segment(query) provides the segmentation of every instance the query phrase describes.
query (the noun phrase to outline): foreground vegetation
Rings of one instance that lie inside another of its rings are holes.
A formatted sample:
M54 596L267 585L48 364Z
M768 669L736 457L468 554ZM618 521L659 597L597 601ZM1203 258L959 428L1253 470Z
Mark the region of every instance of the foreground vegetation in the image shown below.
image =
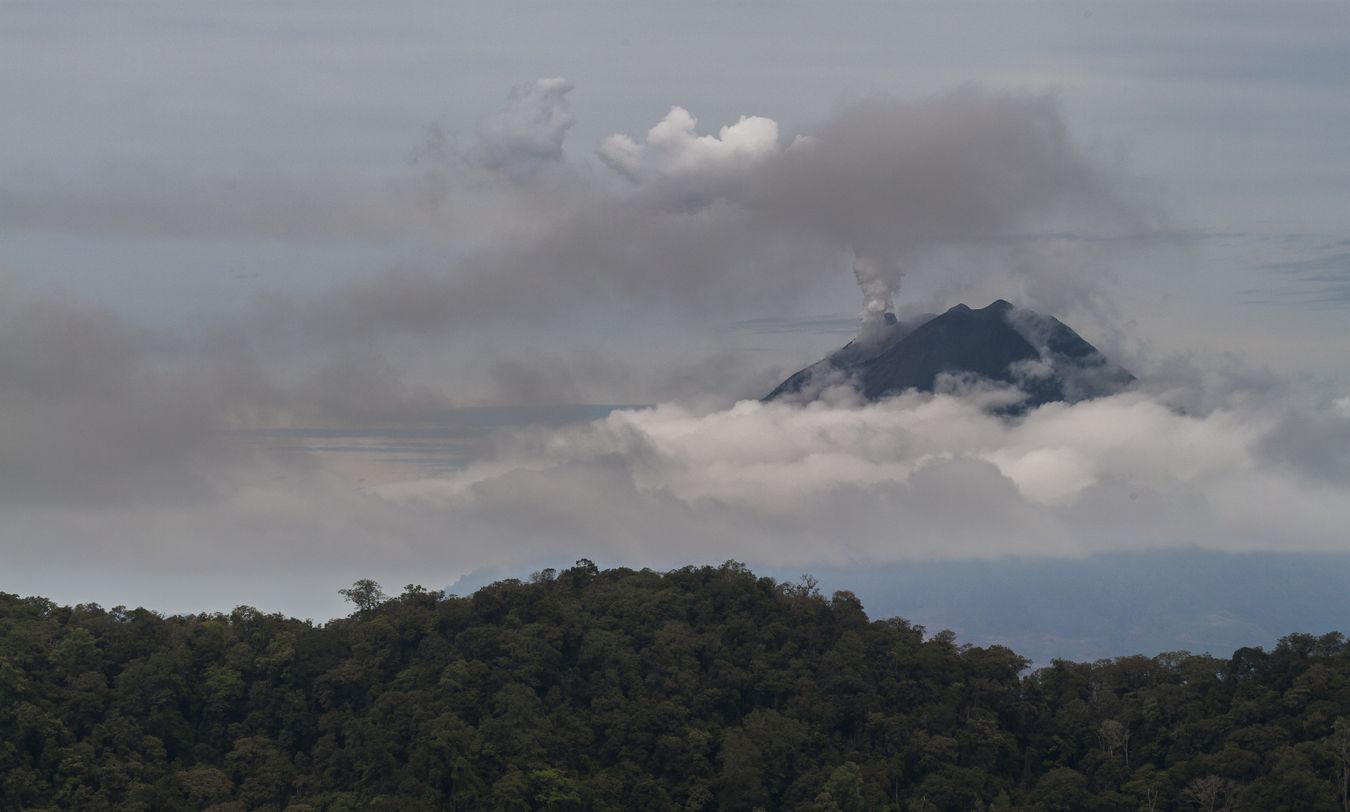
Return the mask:
M0 594L0 808L71 810L753 810L1345 810L1350 774L1350 653L1341 634L1287 636L1272 652L1241 648L1230 660L1182 653L1079 664L1064 661L1025 675L1026 661L1008 649L963 646L898 619L871 621L850 593L821 597L808 578L796 586L756 577L738 564L668 571L600 570L585 560L570 569L492 585L464 598L413 588L388 599L368 580L344 591L358 607L351 617L319 625L241 607L232 613L166 618L142 609L56 606L47 600Z

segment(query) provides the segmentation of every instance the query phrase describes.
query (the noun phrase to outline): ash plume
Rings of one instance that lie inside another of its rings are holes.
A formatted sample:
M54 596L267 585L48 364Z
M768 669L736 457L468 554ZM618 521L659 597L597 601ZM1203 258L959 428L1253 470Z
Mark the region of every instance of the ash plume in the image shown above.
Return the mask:
M906 273L931 270L936 253L955 246L995 253L1045 233L1125 234L1150 229L1155 212L1125 194L1111 171L1074 144L1053 96L997 93L968 85L950 93L912 102L883 97L861 99L789 141L778 136L780 127L771 119L745 116L716 135L697 135L697 120L678 107L640 142L626 135L612 136L601 145L600 158L638 188L638 200L657 208L700 212L727 209L747 215L749 228L784 229L811 236L852 258L851 265L863 299L861 318L864 333L884 319ZM753 280L772 286L788 279Z

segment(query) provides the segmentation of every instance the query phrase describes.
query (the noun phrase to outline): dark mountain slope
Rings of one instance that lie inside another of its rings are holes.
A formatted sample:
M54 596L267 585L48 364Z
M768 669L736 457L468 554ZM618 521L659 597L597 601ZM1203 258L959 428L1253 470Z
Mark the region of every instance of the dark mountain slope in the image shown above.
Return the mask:
M877 400L911 389L927 392L937 391L945 375L957 379L974 379L1017 388L1027 396L1018 406L1029 409L1053 401L1076 401L1118 392L1135 379L1129 372L1109 362L1096 348L1059 320L1016 307L1001 299L977 311L960 304L911 328L897 325L895 331L869 343L854 341L822 361L791 376L765 398L766 402L786 397L812 401L825 387L848 383L859 390L866 399Z

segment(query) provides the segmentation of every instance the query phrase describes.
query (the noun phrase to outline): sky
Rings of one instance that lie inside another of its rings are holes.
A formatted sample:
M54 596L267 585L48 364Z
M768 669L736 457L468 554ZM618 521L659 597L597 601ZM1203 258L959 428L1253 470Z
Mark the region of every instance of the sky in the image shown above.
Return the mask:
M246 604L320 620L345 612L336 588L362 577L439 587L576 560L661 568L736 559L777 574L817 570L879 611L954 628L972 641L1021 641L1041 656L1126 654L1119 646L1215 648L1300 630L1268 573L1309 584L1350 557L1350 131L1350 7L1340 3L557 3L122 2L0 4L0 517L0 591L189 613ZM756 402L783 377L835 350L890 309L906 317L1000 299L1059 317L1140 378L1131 392L1073 405L1051 404L1015 421L990 415L967 397L909 395L870 405L844 396L809 406ZM1107 579L1115 618L1134 613L1157 572L1214 565L1191 603L1168 602L1167 633L1127 636L1118 624L1070 628L1093 593L1048 587L1101 578L1118 563L1136 579ZM1058 594L1065 608L993 624L989 568L1007 567L1006 601ZM1236 585L1266 598L1249 606L1223 596Z

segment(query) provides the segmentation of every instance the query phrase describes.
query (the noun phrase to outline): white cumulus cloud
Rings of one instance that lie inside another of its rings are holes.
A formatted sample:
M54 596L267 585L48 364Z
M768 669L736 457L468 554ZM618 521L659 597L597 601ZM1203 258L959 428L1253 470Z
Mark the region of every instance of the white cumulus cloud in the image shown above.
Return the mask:
M1230 406L1202 414L1187 414L1139 392L1073 404L1049 404L1016 421L994 416L959 396L910 394L874 404L842 403L802 406L746 401L721 411L702 412L673 405L621 412L587 425L514 434L493 455L447 478L391 484L374 491L396 503L446 510L461 519L458 525L597 548L634 561L699 559L709 555L802 563L1035 555L1078 555L1107 550L1196 546L1220 549L1344 549L1343 525L1350 520L1350 482L1315 467L1300 466L1273 446L1294 409ZM1330 401L1312 408L1320 419L1344 422Z
M598 150L600 159L630 180L639 182L653 179L726 172L747 168L766 157L781 152L778 123L772 119L758 116L742 116L736 123L722 127L716 135L697 135L697 118L683 107L674 106L664 118L649 130L644 141L639 142L625 134L614 134L603 140Z

